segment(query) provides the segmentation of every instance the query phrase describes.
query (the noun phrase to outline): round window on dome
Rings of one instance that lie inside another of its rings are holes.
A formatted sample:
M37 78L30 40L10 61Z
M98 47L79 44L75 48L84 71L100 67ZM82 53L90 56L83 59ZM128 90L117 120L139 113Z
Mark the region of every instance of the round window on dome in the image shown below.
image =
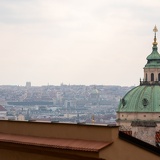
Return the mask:
M149 102L145 97L142 101L143 106L146 107L149 103Z
M123 108L126 104L126 102L124 98L122 98L122 102Z

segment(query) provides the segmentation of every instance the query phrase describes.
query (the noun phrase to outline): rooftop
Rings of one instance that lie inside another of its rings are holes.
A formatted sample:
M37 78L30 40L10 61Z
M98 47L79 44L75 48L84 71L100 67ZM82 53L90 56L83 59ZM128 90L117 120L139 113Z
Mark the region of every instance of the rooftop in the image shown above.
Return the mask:
M0 106L0 111L7 111L1 104Z
M0 142L12 143L17 144L30 145L35 146L48 147L61 149L74 150L84 151L93 152L97 152L102 149L110 145L112 142L97 141L93 141L73 139L69 139L51 138L38 137L30 136L24 136L20 135L8 134L0 133Z

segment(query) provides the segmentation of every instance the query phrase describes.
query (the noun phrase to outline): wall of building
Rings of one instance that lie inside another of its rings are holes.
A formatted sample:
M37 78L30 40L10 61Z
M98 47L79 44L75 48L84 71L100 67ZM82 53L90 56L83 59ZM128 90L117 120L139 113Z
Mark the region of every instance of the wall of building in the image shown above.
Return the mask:
M134 113L135 112L129 113L127 113L123 112L125 113L120 112L122 113L117 113L117 121L118 119L117 124L120 126L124 126L127 130L131 130L132 126L131 128L131 122L137 120L143 120L141 121L145 120L143 121L148 120L146 121L150 120L155 121L157 124L156 131L159 131L160 129L160 113L151 113L143 112L139 113L141 112L137 113L136 112Z
M8 121L2 120L4 121L0 121L0 133L15 134L29 136L47 137L50 138L54 137L55 138L60 138L88 140L113 142L112 144L103 149L96 153L92 152L76 151L70 150L54 149L50 152L45 151L44 149L40 150L36 149L37 148L33 149L33 146L29 146L27 145L23 146L23 144L18 144L13 147L11 142L10 146L5 147L1 141L0 150L0 158L7 160L28 160L32 159L37 160L43 159L48 160L71 160L75 159L80 160L80 159L87 160L97 160L101 158L107 160L118 160L116 159L125 160L131 160L140 159L151 160L149 159L159 160L159 156L145 150L132 144L120 139L118 135L119 131L117 126L113 127L104 126L98 125L82 125L74 124L52 123L33 122L13 121Z
M145 150L132 144L118 138L113 144L112 146L107 148L107 149L102 151L101 153L100 151L100 156L106 158L106 160L152 160L150 159L155 160L159 160L160 158L160 156L156 155Z
M69 158L57 157L55 155L53 159L53 156L45 155L38 154L25 152L16 151L10 150L0 149L1 154L0 157L5 160L23 160L21 159L26 160L54 160L52 159L57 160L70 160Z
M135 113L137 112L127 113L123 112L125 113L120 112L122 113L117 113L117 119L124 120L133 120L131 121L136 120L151 120L160 121L160 113L154 113L156 112L152 113L145 112L141 112Z
M60 138L79 139L88 140L107 141L114 141L118 134L118 128L117 126L111 127L109 127L101 125L80 125L68 123L55 123L37 122L17 121L11 121L1 120L0 123L0 133L17 134L29 136L49 137L52 138L52 137L56 138Z
M155 146L156 144L155 139L156 131L155 127L145 127L133 126L132 129L132 136L133 136L146 142L151 144Z
M151 81L151 73L154 73L154 81L158 81L158 74L160 73L160 69L158 68L144 68L144 79L146 82L146 73L147 75L147 81Z

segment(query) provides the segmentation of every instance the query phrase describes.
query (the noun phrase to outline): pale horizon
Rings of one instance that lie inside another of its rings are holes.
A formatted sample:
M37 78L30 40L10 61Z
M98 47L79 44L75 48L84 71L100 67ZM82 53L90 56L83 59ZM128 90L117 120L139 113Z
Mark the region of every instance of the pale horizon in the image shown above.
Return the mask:
M153 29L155 24L160 31L160 24L159 20L160 10L160 2L156 0L151 1L147 0L138 1L136 0L122 1L114 0L83 0L79 1L67 0L26 0L0 0L0 44L1 42L0 52L1 56L0 61L0 72L1 76L0 85L14 85L25 86L27 81L31 82L32 86L53 85L59 85L62 83L68 85L104 85L127 86L135 86L139 85L140 78L143 79L143 68L147 62L146 58L152 51L152 44L154 36ZM158 31L157 36L157 40L160 44L160 34Z

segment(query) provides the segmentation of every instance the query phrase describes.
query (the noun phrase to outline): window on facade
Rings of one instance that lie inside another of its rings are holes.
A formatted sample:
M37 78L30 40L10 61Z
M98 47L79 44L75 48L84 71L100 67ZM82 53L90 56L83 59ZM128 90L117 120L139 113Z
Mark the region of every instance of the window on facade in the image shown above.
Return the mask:
M160 72L158 75L158 81L160 81Z
M155 74L151 73L151 81L154 81L154 75Z
M147 72L146 74L146 82L148 78L147 76Z

